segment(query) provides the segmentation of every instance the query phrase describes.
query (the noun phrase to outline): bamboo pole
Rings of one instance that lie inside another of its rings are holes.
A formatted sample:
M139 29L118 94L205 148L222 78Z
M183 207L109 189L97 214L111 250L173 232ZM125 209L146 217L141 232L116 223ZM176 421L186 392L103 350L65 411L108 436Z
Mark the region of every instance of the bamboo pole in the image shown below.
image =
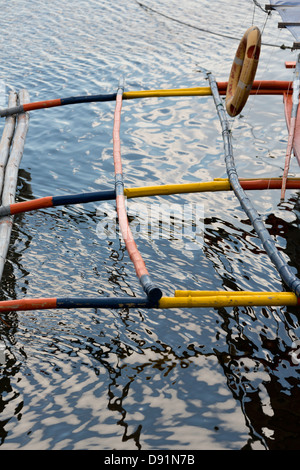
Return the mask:
M124 100L142 98L165 97L173 97L196 96L211 96L212 92L211 87L190 87L192 88L168 89L146 90L124 92L123 97ZM285 92L291 92L291 83L286 81L254 81L250 94L253 95L281 95ZM218 82L217 84L220 95L225 95L228 83L226 82Z
M130 228L126 209L123 178L121 153L120 130L121 115L124 87L120 85L117 92L116 104L114 117L113 136L113 152L115 175L116 205L120 230L128 253L134 265L136 273L145 293L146 293L149 300L158 300L162 295L161 290L155 286L151 279L145 263L138 249Z
M10 148L14 133L15 128L16 116L8 116L5 121L5 124L0 144L0 194L2 194L3 184L4 180L5 168L8 158ZM17 92L12 92L9 94L8 107L11 108L15 107L17 102Z
M174 298L162 297L159 302L159 308L165 309L168 308L207 308L211 307L214 308L240 306L299 306L299 300L295 294L290 292L270 293L266 292L258 293L242 293L238 295L232 293L224 292L217 296L215 292L201 295L199 293L194 295L176 295Z
M252 296L252 297L264 295L272 296L277 295L281 296L283 293L273 292L262 292L256 291L258 292L248 291L206 291L192 290L194 291L188 290L175 290L174 296L177 297L210 297L208 296L215 297L221 296L225 297L229 297L227 296L233 297ZM293 293L292 297L295 298L295 296Z
M226 191L233 190L228 179L214 179L213 181L207 182L176 184L170 184L158 186L141 187L131 188L125 188L124 192L127 198L148 197L148 196L167 195L189 193L207 192ZM252 190L275 189L280 189L282 178L261 178L259 179L239 179L240 183L243 189ZM300 189L300 178L291 178L287 180L286 189Z
M234 160L231 133L223 104L218 89L216 81L211 73L207 71L207 76L213 93L213 97L222 129L226 169L230 183L235 194L241 205L251 222L266 252L273 263L282 279L290 290L300 297L300 279L297 278L285 260L281 252L278 250L274 241L271 237L261 217L252 204L241 185L238 176Z
M48 196L41 198L15 203L5 206L0 206L0 218L9 215L13 215L45 208L83 203L113 200L116 198L116 190L104 190L99 192L83 193L60 196ZM165 196L177 194L206 192L227 191L232 190L229 180L221 178L215 178L213 181L207 182L176 184L131 188L124 188L124 194L128 199L131 198L155 196ZM242 189L251 190L269 190L280 189L282 184L282 178L241 179L239 179ZM300 189L300 178L288 178L286 185L286 189Z
M157 309L192 308L216 308L246 306L257 307L287 306L300 307L300 299L292 292L225 292L197 291L194 292L188 291L189 295L179 295L177 290L177 295L173 297L163 297L156 301L151 301L147 298L128 297L123 298L113 297L103 298L99 297L93 298L40 298L0 301L0 312L13 311L31 311L45 309L95 309L93 308L106 309L137 308Z
M14 137L11 147L10 152L8 156L4 174L4 178L2 192L2 204L7 205L14 204L16 191L19 166L22 158L26 136L29 124L29 115L25 113L19 115L15 126ZM13 217L7 216L0 220L0 280L1 280L9 246L13 221ZM21 105L29 101L29 96L27 90L22 90L19 94L19 101ZM9 149L11 140L5 137L6 145L6 153Z
M64 98L59 98L29 103L23 105L15 106L12 108L0 109L0 117L36 110L68 105L79 104L94 102L100 102L115 101L117 96L115 92L112 94L106 94L79 96ZM190 88L168 89L131 91L123 93L123 100L141 98L164 97L197 96L211 96L212 92L210 87L194 87ZM253 95L281 95L292 92L292 83L287 81L274 81L254 81L250 94ZM227 82L218 82L218 88L221 96L226 94Z

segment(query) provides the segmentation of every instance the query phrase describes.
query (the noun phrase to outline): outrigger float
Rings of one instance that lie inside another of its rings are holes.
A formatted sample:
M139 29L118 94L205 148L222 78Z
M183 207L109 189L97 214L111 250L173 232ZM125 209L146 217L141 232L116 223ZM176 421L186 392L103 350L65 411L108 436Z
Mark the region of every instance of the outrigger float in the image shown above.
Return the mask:
M288 178L290 160L293 152L300 166L300 128L299 107L300 55L295 63L286 63L287 67L294 69L294 81L254 81L261 48L261 34L258 28L253 26L247 30L240 43L235 56L228 82L216 82L211 72L203 71L210 86L182 89L139 91L125 91L122 79L115 93L103 95L82 96L42 101L30 103L27 90L21 90L17 103L15 93L10 94L8 108L0 110L0 116L6 118L2 139L0 145L0 181L2 193L2 204L0 208L0 277L2 277L14 215L23 212L64 205L102 201L114 200L116 204L119 226L127 250L144 293L142 297L49 298L27 299L0 301L0 311L37 310L41 309L106 308L110 309L131 308L149 308L153 309L249 306L300 306L300 281L293 273L278 250L268 231L245 191L254 190L280 190L283 201L286 190L300 189L300 178ZM126 211L125 198L134 198L211 191L233 191L251 222L264 248L277 270L287 291L279 292L186 291L176 290L173 297L165 297L160 287L153 282L131 232ZM221 123L226 167L228 178L196 183L132 188L126 188L123 180L120 131L122 104L127 100L156 97L209 96L213 97L219 119ZM111 190L63 196L51 196L23 202L15 202L18 169L22 156L29 120L29 112L40 109L82 103L115 101L115 108L113 130L113 154L115 173L115 185ZM235 165L228 118L237 116L243 109L250 95L282 95L288 131L288 142L283 176L279 178L251 179L239 178ZM289 28L296 39L300 38L300 0L280 1L271 1L271 5L266 6L266 11L277 10L285 21L278 26ZM295 42L292 49L300 49L300 42Z

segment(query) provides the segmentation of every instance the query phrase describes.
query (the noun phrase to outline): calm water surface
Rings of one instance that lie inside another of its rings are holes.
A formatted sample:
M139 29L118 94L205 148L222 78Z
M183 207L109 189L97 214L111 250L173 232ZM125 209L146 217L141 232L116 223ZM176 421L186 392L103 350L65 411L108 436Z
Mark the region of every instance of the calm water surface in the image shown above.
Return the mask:
M213 309L135 310L80 310L19 312L2 315L11 327L0 324L0 336L6 347L6 362L0 368L0 449L127 449L300 449L299 390L300 366L291 356L300 333L298 312L290 308ZM275 14L266 21L266 15L249 1L225 1L193 0L147 1L147 5L179 20L237 39L225 38L178 24L142 7L134 0L30 1L18 0L1 5L0 78L8 90L26 88L32 101L77 95L115 92L121 75L126 77L126 90L191 87L207 84L198 67L212 70L217 80L226 82L239 39L253 21L264 31L264 43L292 45L293 37L276 27L279 19ZM97 236L105 215L113 213L113 205L88 204L44 210L16 217L9 254L1 287L1 299L50 296L141 296L141 288L120 238ZM200 239L171 236L163 227L160 236L139 233L137 241L152 277L166 295L173 295L175 289L230 290L280 290L284 287L235 197L228 193L170 196L163 201L177 207L196 205L203 209L204 236ZM123 103L121 134L125 184L129 187L158 184L204 181L226 176L219 120L211 97L134 100ZM18 186L17 200L113 188L112 134L114 103L92 103L32 112ZM241 177L281 176L287 137L281 97L251 97L242 115L232 123L235 157ZM298 191L288 191L285 204L279 206L279 191L250 194L293 271L299 274L299 232L300 200ZM266 45L262 50L257 78L291 80L292 72L284 68L284 60L295 60L295 53ZM139 200L145 214L163 199L157 198ZM129 201L133 227L140 224ZM299 168L293 160L290 174L299 176Z

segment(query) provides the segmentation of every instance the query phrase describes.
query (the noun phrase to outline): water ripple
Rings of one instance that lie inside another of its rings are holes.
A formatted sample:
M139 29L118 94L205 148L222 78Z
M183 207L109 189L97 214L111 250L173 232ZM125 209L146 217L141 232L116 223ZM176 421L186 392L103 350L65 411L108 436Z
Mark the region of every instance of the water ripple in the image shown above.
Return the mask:
M299 416L298 409L299 365L293 355L300 333L298 312L292 308L245 308L145 310L49 310L9 313L2 316L10 328L0 321L0 338L6 346L6 363L0 365L0 449L110 449L280 449L299 448ZM86 94L115 92L121 75L125 76L127 90L207 86L198 66L213 70L217 80L226 82L237 45L234 39L225 39L181 25L131 2L86 1L50 2L17 0L2 6L1 80L8 90L27 87L32 101ZM136 239L154 281L160 285L165 295L173 295L175 289L228 290L284 290L281 282L233 193L209 193L164 197L164 211L158 223ZM100 203L46 209L16 217L1 292L1 298L91 296L140 296L142 292L131 262L119 237L99 237L99 225L108 210L115 210ZM211 97L129 100L123 103L121 136L125 187L204 181L226 176L221 129ZM114 103L93 103L32 112L18 186L18 200L113 188L112 130ZM236 164L241 177L281 176L287 138L281 98L251 97L242 116L231 123ZM158 11L215 32L240 37L252 22L253 10L239 6L236 0L225 5L221 0L197 2L192 0L182 3L172 0L167 5L159 0L154 6ZM299 274L299 193L288 191L286 204L279 206L278 192L251 193L251 198L293 271ZM182 237L184 225L176 225L171 237L164 222L168 207L188 207L200 205L203 211L201 239ZM289 72L277 65L286 61L286 50L263 48L258 74L264 78L290 80ZM255 10L256 20L263 29L266 42L290 42L287 32L279 32L273 15L264 28L265 16ZM132 201L128 202L132 227L137 229L154 206L159 207L162 198L142 199L138 218ZM298 175L298 166L292 161L291 174Z

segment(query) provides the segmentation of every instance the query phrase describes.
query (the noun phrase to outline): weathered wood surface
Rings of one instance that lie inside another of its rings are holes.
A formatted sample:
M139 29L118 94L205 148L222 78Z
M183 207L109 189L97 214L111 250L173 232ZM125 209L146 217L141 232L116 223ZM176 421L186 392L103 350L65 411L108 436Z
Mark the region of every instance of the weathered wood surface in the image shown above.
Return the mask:
M2 136L0 143L0 194L2 195L3 186L4 180L5 170L7 162L9 156L11 143L14 135L16 118L15 116L11 116L5 119L5 124ZM8 108L15 107L17 102L17 93L11 92L9 96Z
M6 118L5 126L0 144L0 179L1 205L8 205L14 203L15 199L18 177L19 168L23 154L26 137L29 125L29 117L28 113L22 113L17 118L13 116ZM0 280L1 280L9 246L13 222L13 216L8 216L0 219ZM21 90L18 97L15 92L11 92L9 98L9 107L11 107L29 102L29 96L27 90Z

